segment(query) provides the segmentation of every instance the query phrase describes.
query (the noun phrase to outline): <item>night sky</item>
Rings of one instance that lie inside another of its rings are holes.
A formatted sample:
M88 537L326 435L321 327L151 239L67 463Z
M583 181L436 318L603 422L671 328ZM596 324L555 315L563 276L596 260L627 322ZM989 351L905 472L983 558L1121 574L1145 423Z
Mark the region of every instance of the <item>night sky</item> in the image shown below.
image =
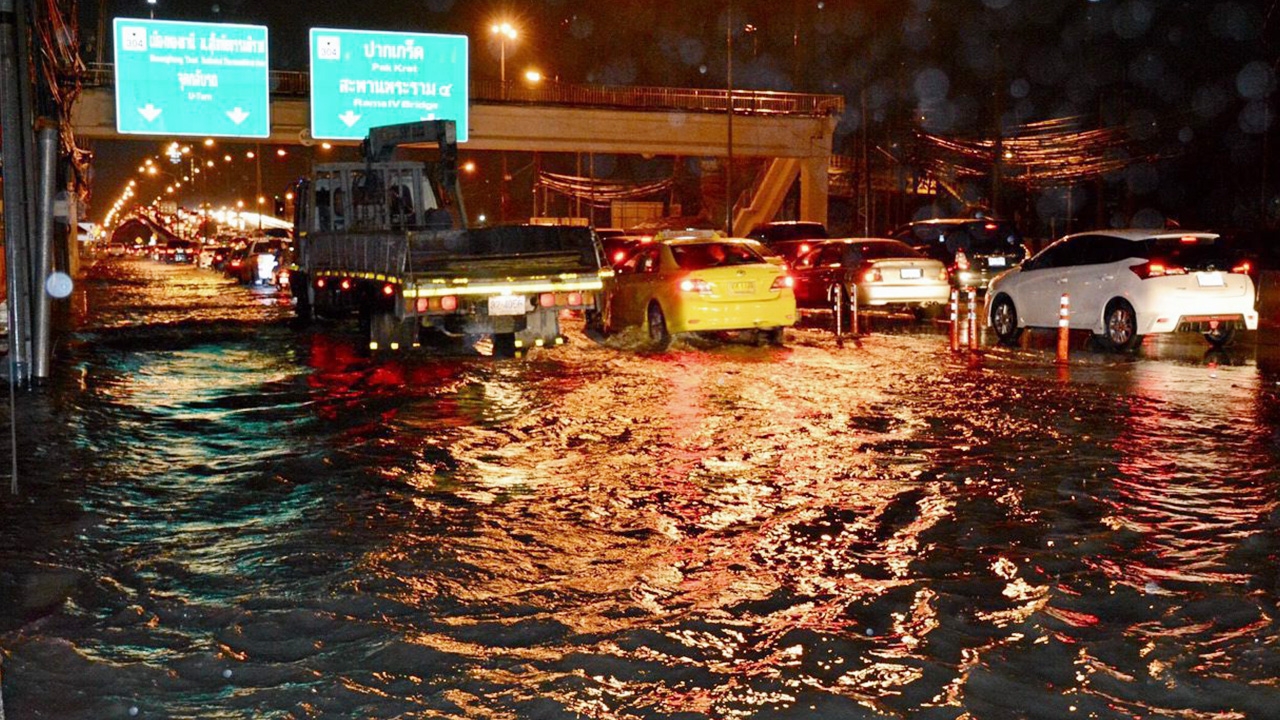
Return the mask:
M498 48L487 28L497 18L511 19L522 36L508 47L508 71L532 66L564 82L722 88L726 82L726 18L732 18L734 87L845 95L847 110L837 129L835 152L856 156L865 138L878 156L918 161L917 131L962 139L1016 135L1027 123L1070 117L1082 128L1120 128L1127 136L1126 152L1139 159L1070 195L1078 214L1114 224L1175 218L1185 226L1258 226L1277 218L1274 118L1279 57L1277 0L945 0L739 0L714 2L655 0L552 0L518 3L436 0L361 2L276 0L158 0L156 18L264 24L270 29L272 69L306 70L309 26L466 34L472 37L471 77L497 78ZM1026 216L1056 212L1068 200L1062 189L1039 188L1008 201ZM98 0L81 0L81 32L86 60L95 60ZM103 0L109 16L148 17L146 0ZM97 146L100 178L113 176L102 164L120 151ZM1097 191L1108 198L1100 212L1085 207ZM147 153L147 143L120 143ZM977 184L968 190L980 197L986 189Z

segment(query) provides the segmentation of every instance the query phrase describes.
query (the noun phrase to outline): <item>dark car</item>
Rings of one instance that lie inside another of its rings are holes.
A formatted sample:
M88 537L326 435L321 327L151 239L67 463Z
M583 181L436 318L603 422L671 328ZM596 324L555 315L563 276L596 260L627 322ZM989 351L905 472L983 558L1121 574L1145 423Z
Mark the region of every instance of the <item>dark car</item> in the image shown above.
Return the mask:
M984 290L992 277L1023 262L1030 254L1021 234L1011 221L988 218L939 218L912 222L893 231L890 236L904 242L931 257L941 261L948 267L954 287Z
M171 263L191 263L195 261L197 252L196 246L194 242L188 240L178 239L171 239L161 252L160 257L163 261Z
M805 254L822 241L830 237L827 229L823 223L812 221L776 221L758 225L748 233L746 237L758 240L784 258L788 264L794 264L797 258Z

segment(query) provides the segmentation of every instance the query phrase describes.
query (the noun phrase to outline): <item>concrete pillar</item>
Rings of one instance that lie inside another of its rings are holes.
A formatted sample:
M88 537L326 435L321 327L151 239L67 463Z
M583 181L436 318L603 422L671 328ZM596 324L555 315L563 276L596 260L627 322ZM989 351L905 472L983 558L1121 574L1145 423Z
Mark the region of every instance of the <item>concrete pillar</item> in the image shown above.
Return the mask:
M821 222L825 225L828 220L829 198L828 199L829 185L828 170L830 162L829 154L820 157L800 158L800 200L798 215L800 220Z

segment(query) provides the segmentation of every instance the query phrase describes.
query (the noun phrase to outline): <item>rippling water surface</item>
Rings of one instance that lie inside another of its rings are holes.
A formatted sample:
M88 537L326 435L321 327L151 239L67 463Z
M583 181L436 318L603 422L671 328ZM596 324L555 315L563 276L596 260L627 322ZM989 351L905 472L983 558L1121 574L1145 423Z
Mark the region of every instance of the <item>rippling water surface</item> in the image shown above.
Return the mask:
M659 355L638 350L628 338L589 339L570 321L570 346L500 361L482 352L439 353L399 360L361 358L347 329L292 327L289 307L271 292L252 292L204 271L136 260L97 264L73 302L73 334L61 338L55 383L17 398L19 493L0 499L0 624L4 710L13 718L1199 718L1280 718L1280 511L1280 364L1252 339L1229 355L1206 355L1200 344L1150 343L1136 359L1081 352L1060 372L1042 350L992 350L973 363L949 355L944 335L926 331L877 333L839 350L819 329L796 329L786 349L687 342Z

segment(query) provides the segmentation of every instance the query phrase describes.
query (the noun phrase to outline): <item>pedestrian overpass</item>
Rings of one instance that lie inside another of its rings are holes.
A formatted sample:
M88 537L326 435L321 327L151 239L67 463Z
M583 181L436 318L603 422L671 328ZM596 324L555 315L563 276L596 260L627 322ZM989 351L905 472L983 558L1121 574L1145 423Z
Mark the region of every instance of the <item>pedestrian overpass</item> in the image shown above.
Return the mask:
M472 81L468 150L620 154L765 159L765 167L734 205L733 234L742 236L758 223L773 219L796 179L800 183L798 219L827 223L828 172L835 128L844 108L842 96L759 91L606 86L548 83L533 87L493 81ZM305 72L271 71L271 135L264 142L311 145L309 79ZM117 134L113 74L110 65L92 67L71 116L77 137L95 139L139 139L137 135Z

